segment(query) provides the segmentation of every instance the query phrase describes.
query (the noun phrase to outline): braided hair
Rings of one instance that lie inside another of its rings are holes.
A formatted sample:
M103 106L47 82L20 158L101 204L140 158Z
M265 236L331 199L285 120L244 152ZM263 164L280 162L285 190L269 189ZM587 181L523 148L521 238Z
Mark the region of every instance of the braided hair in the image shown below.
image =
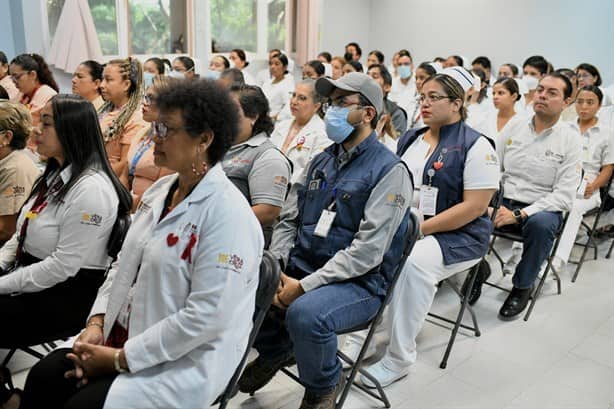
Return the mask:
M103 139L105 144L121 135L125 126L136 110L138 110L140 105L143 92L142 73L142 67L140 62L135 58L129 57L126 59L116 59L109 61L108 65L115 65L119 67L122 78L122 80L130 80L130 87L128 91L129 99L128 103L123 107L121 112L108 128L103 132ZM114 107L112 101L107 101L98 111L99 115L111 111Z

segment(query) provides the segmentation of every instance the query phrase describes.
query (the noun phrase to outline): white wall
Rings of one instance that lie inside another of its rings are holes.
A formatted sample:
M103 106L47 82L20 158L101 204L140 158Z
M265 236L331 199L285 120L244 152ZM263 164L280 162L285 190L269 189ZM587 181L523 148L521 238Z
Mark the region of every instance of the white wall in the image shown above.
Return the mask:
M366 57L371 43L370 38L370 33L372 29L371 0L322 0L321 10L320 37L320 50L329 52L334 56L338 55L343 56L345 49L345 45L349 42L357 42L361 47L363 51L363 56L362 61L366 61Z
M432 59L436 56L446 57L451 54L461 54L468 59L467 66L477 55L487 55L491 60L496 71L502 63L511 62L520 65L530 55L541 54L557 68L567 67L572 69L582 62L590 62L599 68L606 84L614 83L614 0L517 0L513 1L491 0L416 0L409 1L389 0L372 0L369 46L381 49L389 59L397 49L407 48L411 51L416 63ZM336 33L327 33L333 38Z
M14 57L15 51L14 43L13 30L11 15L11 10L10 5L8 0L0 0L0 27L2 27L2 33L0 36L0 51L3 51L6 55L9 61Z

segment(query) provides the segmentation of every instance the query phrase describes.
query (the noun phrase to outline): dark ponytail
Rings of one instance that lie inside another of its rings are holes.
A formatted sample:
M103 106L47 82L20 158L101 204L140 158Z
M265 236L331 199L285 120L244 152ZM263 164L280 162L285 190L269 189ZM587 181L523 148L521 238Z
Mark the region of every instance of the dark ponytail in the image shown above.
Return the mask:
M19 66L26 71L35 71L39 82L44 85L47 85L52 88L57 92L59 92L59 88L48 66L43 57L37 54L21 54L13 59L11 63Z

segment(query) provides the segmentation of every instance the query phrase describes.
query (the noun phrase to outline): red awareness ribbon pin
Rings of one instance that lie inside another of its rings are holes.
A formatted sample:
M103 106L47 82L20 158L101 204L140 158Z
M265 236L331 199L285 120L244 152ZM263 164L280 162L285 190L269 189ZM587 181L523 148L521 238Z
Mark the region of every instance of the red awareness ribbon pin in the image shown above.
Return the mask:
M194 233L192 233L188 244L182 254L181 257L182 260L187 260L190 265L192 262L191 252L197 241L197 235Z

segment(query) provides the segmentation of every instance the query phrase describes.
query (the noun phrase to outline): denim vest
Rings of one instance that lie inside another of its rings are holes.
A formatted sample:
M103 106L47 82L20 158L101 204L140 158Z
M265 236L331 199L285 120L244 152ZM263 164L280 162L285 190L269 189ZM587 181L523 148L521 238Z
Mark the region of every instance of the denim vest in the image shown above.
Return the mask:
M463 175L467 152L482 135L463 122L459 121L453 124L445 126L440 129L440 138L439 143L428 160L424 168L422 184L429 185L429 178L427 171L434 168L434 164L440 157L443 167L435 171L430 184L438 189L436 208L436 215L463 201L463 194L464 190ZM437 240L443 255L444 264L448 265L483 257L488 249L489 240L492 229L492 223L486 213L466 225L454 231L434 233L433 235ZM407 131L403 137L399 140L397 154L401 157L408 148L419 136L427 131L428 126Z
M351 151L349 162L341 166L339 164L340 145L334 144L315 157L309 167L305 183L298 192L299 225L294 245L289 257L288 269L304 274L310 274L319 269L339 251L350 246L363 218L366 204L374 187L401 160L378 140L375 132ZM361 285L373 294L383 297L396 267L400 260L404 246L403 239L408 227L409 212L406 213L381 264L367 273L351 280ZM313 234L323 210L331 207L337 213L326 239Z

